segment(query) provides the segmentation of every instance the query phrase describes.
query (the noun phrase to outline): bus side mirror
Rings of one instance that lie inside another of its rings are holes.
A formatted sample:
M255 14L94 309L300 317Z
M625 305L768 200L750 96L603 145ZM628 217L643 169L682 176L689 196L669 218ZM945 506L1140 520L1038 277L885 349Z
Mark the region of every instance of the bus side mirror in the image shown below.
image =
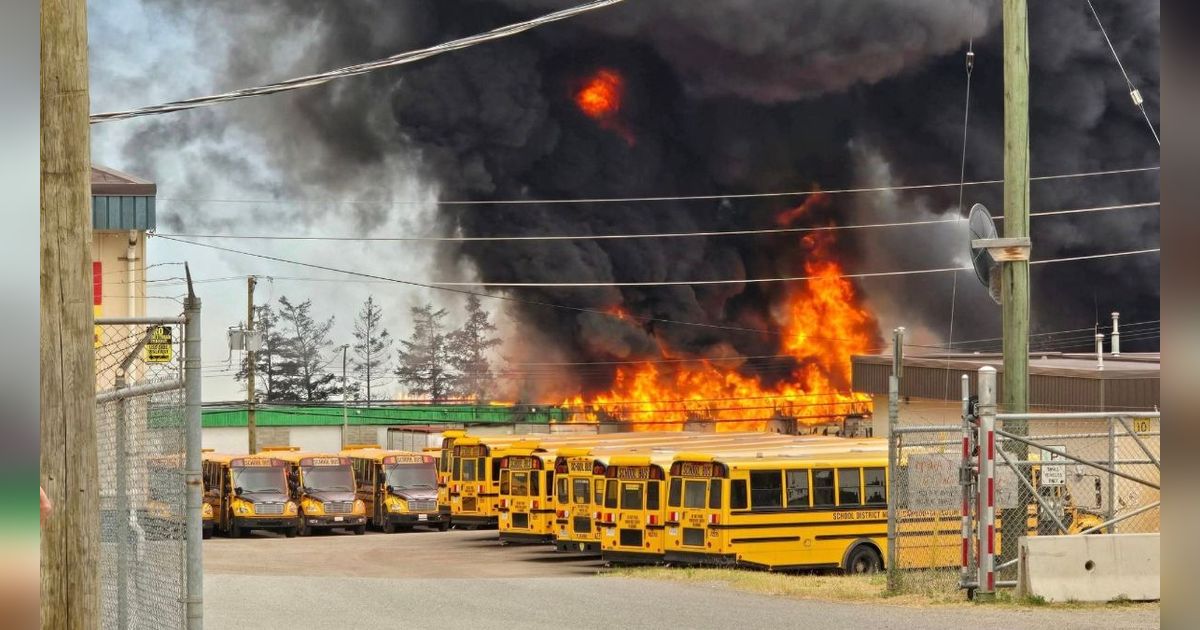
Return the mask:
M243 493L243 488L239 486L234 488L235 495L240 497Z
M385 486L385 489L388 494L393 494L394 492L394 487L390 485Z

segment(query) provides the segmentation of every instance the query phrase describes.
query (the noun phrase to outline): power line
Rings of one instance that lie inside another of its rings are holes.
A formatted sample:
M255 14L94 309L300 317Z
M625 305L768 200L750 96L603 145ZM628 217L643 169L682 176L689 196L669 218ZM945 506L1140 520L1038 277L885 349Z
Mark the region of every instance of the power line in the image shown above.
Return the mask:
M1144 100L1139 91L1133 83L1125 69L1115 48L1091 0L1087 0L1088 6L1127 84L1132 102L1141 112L1146 123L1158 146L1161 147L1161 142L1157 132L1145 109Z
M489 205L538 205L684 201L769 198L778 197L802 197L821 195L891 192L969 186L994 185L1003 183L1002 178L961 183L956 181L944 183L815 190L751 193L740 193L627 197L529 199L485 200L437 200L429 201L407 200L376 201L356 200L299 200L277 199L255 200L234 199L160 198L159 202L262 204L368 205L380 206L421 205L452 206ZM1157 165L1153 166L1031 177L1030 181L1046 181L1147 172L1161 170Z
M94 123L167 113L264 95L278 93L316 86L337 79L364 74L372 71L401 65L520 33L548 23L561 20L618 3L623 0L595 0L588 3L494 29L483 33L421 49L396 54L386 58L344 67L322 73L303 76L257 87L241 89L225 93L170 102L164 104L128 110L96 114L90 116L90 122Z
M935 224L962 223L963 217L865 224L731 230L684 232L620 234L580 235L523 235L501 236L398 236L376 237L220 234L210 233L154 233L155 236L183 238L258 240L358 242L498 242L645 239L667 239L671 238L743 236L794 233L919 226ZM1154 207L1160 205L1158 201L1051 211L1030 214L1031 217L1049 216ZM992 218L1002 220L1002 216Z

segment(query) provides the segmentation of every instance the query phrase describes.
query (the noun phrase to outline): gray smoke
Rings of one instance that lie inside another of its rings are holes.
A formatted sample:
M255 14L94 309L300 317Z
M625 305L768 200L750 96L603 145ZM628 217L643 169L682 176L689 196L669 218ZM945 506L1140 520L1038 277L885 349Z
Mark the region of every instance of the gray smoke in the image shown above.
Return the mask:
M693 3L639 0L495 43L315 89L139 124L127 145L151 175L159 154L194 149L202 182L235 182L240 192L364 201L340 209L365 234L410 211L401 199L486 200L692 195L958 181L965 82L963 54L971 40L976 54L966 179L1002 177L1002 36L995 2L734 0ZM222 70L222 89L380 57L492 28L574 1L498 0L327 3L302 0L260 2L146 0L223 44L210 57ZM1083 2L1051 2L1030 6L1032 172L1054 174L1156 164L1159 155ZM798 275L804 254L794 237L472 243L441 248L435 260L486 282L645 281ZM478 236L676 232L767 227L798 199L444 206L428 222L413 219L413 231ZM693 356L774 354L778 340L770 335L657 323L649 325L519 303L512 307L525 340L512 356L587 361L657 356L659 339L675 352ZM509 290L525 300L741 328L778 329L770 307L781 300L785 286L738 284L704 287ZM1090 326L1096 311L1122 310L1126 321L1158 319L1157 257L1040 267L1034 271L1035 331ZM886 328L899 324L922 332L923 342L945 342L954 295L956 340L996 337L998 313L970 273L864 281L860 288ZM850 270L916 269L960 264L965 258L965 228L955 225L839 233L840 255ZM1142 248L1157 243L1158 213L1152 209L1035 220L1032 227L1037 258ZM1143 0L1096 1L1154 121L1158 110L1158 7ZM802 222L874 223L958 213L958 189L836 197ZM1156 174L1034 183L1031 202L1035 211L1157 200ZM619 130L583 115L571 98L584 79L600 68L614 69L625 79ZM330 208L315 204L259 214L265 224L307 224ZM219 153L211 137L254 137L253 158ZM1002 214L999 186L967 188L963 205L979 202ZM574 383L589 389L606 387L612 372L580 370ZM198 213L173 219L175 227L208 227ZM195 182L192 195L214 194L210 184Z

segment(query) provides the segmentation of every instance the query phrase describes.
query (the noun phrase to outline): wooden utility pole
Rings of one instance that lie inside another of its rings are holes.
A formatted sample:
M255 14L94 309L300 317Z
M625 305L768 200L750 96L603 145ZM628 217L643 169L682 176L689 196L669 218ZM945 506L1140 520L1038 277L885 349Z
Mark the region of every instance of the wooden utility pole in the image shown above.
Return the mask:
M96 433L91 258L92 237L90 189L89 110L86 10L86 0L42 0L40 20L41 163L40 168L40 397L41 483L56 508L42 527L40 555L41 571L40 615L42 628L97 628L100 622L98 568L100 558L97 445Z
M254 329L254 292L256 284L256 277L252 275L247 277L247 326L245 342L247 350L247 421L249 453L253 454L258 451L257 447L255 405L256 374L256 352L250 350L249 335Z
M1004 96L1004 239L1027 239L1029 235L1029 114L1027 0L1003 0ZM1003 387L1000 413L1024 413L1028 411L1028 345L1030 321L1029 261L1027 255L1023 258L1001 263L1001 288L1003 339ZM1024 528L1025 510L1022 505L1018 510L1005 510L1003 514L1002 548L1008 556L1016 551L1018 538ZM1003 424L1006 431L1020 435L1028 434L1026 421L1008 421ZM1026 461L1027 447L1010 442L1014 460Z

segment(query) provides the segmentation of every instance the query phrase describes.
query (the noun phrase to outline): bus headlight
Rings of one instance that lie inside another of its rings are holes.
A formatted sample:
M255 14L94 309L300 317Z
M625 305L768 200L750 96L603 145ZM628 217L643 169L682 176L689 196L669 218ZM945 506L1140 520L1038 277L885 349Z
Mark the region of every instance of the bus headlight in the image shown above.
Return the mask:
M211 505L205 502L202 506L202 514L203 518L213 518L213 510Z
M244 501L237 501L234 506L234 512L238 515L251 515L255 512L251 503Z
M361 500L356 499L353 505L353 513L358 514L365 514L365 503Z
M407 509L406 501L394 496L389 496L386 500L386 504L388 511L395 512L405 512Z
M324 514L324 506L322 502L311 499L306 499L302 502L304 512L308 515L319 515Z
M292 501L288 501L285 505L284 510L285 515L293 515L297 514L298 507L296 503Z

